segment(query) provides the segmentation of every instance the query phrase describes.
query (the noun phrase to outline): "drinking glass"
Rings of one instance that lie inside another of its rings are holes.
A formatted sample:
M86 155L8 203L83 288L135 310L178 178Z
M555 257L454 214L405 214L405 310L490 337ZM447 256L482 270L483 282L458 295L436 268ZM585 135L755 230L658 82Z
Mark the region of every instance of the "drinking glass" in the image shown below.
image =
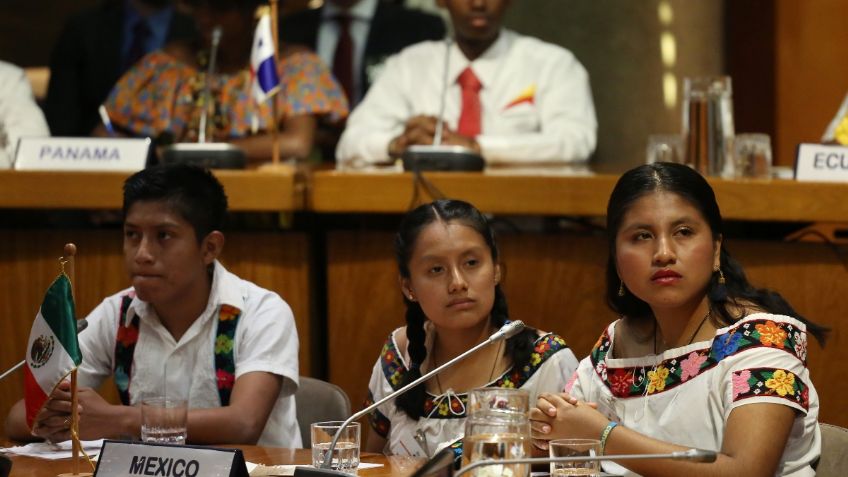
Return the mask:
M664 134L649 135L646 151L646 163L650 164L658 162L663 162L684 163L683 143L683 139L680 135Z
M734 127L731 80L728 76L684 78L683 127L683 136L685 140L685 153L686 163L705 175L725 175L730 165L729 159L732 153L732 140L735 133Z
M361 432L360 423L354 421L340 431L343 421L326 421L311 424L312 460L312 465L317 468L321 468L331 443L335 435L341 432L331 458L331 469L347 473L355 474L360 462L360 438Z
M467 407L467 415L463 445L462 466L484 459L510 459L530 457L529 393L525 390L501 388L481 388L470 391ZM507 466L495 465L476 469L470 473L479 476L510 474L516 477L529 475L530 466L521 464Z
M600 441L596 439L557 439L549 442L549 454L551 458L558 457L594 457L600 455ZM550 471L551 477L577 476L596 476L600 475L600 462L594 461L592 462L552 462L550 465Z
M772 152L769 134L755 133L738 134L734 139L734 159L733 163L734 175L737 178L771 178Z
M142 399L141 410L142 423L141 428L141 441L165 444L176 444L181 445L185 444L187 436L187 413L188 407L187 400L164 397L149 397Z

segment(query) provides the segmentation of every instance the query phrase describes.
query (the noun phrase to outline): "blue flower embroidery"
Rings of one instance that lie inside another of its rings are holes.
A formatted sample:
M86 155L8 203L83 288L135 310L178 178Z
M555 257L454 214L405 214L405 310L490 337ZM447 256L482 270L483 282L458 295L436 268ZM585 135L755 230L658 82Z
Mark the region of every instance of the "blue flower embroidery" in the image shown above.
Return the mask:
M714 342L713 351L716 361L720 361L729 355L734 353L738 348L740 343L741 335L737 333L730 333L730 334L720 337Z

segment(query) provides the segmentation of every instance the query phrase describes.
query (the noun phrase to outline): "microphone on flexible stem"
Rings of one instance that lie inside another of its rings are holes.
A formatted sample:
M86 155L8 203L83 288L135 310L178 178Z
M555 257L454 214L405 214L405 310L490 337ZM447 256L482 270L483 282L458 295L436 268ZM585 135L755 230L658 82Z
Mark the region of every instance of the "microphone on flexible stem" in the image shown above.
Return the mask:
M403 169L416 172L426 170L449 171L482 171L485 164L481 155L468 148L457 145L445 145L441 144L444 126L444 117L446 98L449 80L449 68L452 39L448 36L445 40L445 53L442 90L434 140L432 145L417 145L409 146L402 154Z
M537 458L495 459L487 459L474 462L454 472L453 477L458 477L475 469L481 467L497 465L528 464L560 463L577 462L589 462L656 459L684 460L694 462L705 463L714 462L717 457L717 452L693 448L685 451L677 451L669 453L608 455L594 456L580 456Z
M26 360L23 360L18 363L7 370L0 375L0 381L4 380L5 378L13 373L23 366L26 362ZM81 319L76 322L77 330L78 334L87 328L88 324L87 319Z
M198 129L198 143L176 143L163 148L162 163L187 163L209 168L245 168L245 153L237 146L227 143L217 142L207 143L207 127L209 108L213 101L211 91L211 84L212 78L215 73L217 56L222 34L221 26L217 26L212 30L211 46L204 87L201 96L202 109Z
M525 326L521 320L516 320L504 325L497 331L485 340L443 364L426 373L414 381L395 391L354 414L342 423L325 452L321 468L317 470L311 469L296 470L296 476L307 476L336 475L336 472L331 470L333 453L342 431L352 422L369 413L383 404L398 397L423 382L431 378L435 375L461 361L483 348L493 343L507 339L519 333Z

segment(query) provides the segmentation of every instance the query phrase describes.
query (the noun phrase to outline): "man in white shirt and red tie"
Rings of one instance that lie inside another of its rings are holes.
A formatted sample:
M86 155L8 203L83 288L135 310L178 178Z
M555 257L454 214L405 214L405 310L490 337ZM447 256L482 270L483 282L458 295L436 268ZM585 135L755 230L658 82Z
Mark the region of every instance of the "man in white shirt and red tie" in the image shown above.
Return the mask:
M570 52L561 47L503 29L502 20L511 0L438 0L438 4L449 11L454 30L455 42L431 41L412 45L388 60L383 71L359 106L352 112L336 152L338 164L347 167L360 167L368 164L385 163L398 156L410 145L432 144L443 93L445 97L443 144L458 144L479 152L489 164L532 162L560 163L586 160L595 149L597 124L587 72ZM446 91L443 85L446 52L449 56Z

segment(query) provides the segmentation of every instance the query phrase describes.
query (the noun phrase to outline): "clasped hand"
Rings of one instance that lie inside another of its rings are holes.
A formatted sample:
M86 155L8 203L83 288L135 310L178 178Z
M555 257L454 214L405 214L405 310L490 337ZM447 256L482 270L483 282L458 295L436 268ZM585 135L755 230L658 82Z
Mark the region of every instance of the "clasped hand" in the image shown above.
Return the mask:
M400 157L406 148L413 145L428 145L433 144L438 120L435 116L418 115L409 119L406 123L404 132L393 139L389 144L389 154L393 157ZM450 145L457 145L469 148L478 153L480 152L480 146L474 138L461 135L444 125L442 132L442 139L440 143Z
M63 381L56 388L36 418L33 424L32 434L51 442L62 442L71 438L70 431L72 405L69 381ZM84 440L93 439L104 437L104 430L109 429L116 424L109 411L113 406L108 403L94 390L90 388L77 388L77 408L80 424L80 438Z
M534 446L540 449L547 449L549 440L565 438L588 438L597 439L609 420L598 411L596 403L588 403L577 399L566 393L557 394L541 393L537 401L536 407L530 410L531 432Z

